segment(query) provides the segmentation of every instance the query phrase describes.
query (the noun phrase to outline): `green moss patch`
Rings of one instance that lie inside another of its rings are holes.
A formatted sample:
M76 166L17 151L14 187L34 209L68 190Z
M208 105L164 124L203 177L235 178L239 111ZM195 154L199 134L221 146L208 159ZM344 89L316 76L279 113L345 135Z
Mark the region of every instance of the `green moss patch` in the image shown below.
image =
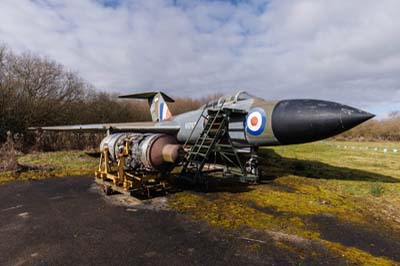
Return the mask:
M64 151L60 152L36 153L21 156L17 159L19 164L36 167L40 169L42 166L43 170L28 170L20 172L11 171L7 172L0 172L0 184L3 183L14 180L29 180L42 179L52 177L59 177L73 175L82 175L93 174L96 169L98 162L98 160L87 155L82 151Z
M344 257L351 265L395 265L394 260L400 260L396 252L390 253L390 247L383 252L384 247L375 248L376 243L400 248L400 224L400 154L378 155L372 151L356 152L356 150L341 150L325 143L312 143L314 144L279 147L260 151L262 170L271 181L270 183L253 186L239 192L221 192L197 193L188 191L171 195L169 204L172 209L185 213L196 219L206 220L211 225L235 231L250 228L266 234L277 232L315 242L330 251L333 256ZM360 231L355 241L351 242L351 232L346 232L347 236L339 237L341 228L348 225ZM338 224L327 229L316 217L321 216L329 218ZM338 238L325 234L328 229L337 230ZM297 251L296 243L281 244L282 246ZM358 242L373 240L367 246ZM395 237L390 241L384 241L388 237ZM350 146L358 144L346 143Z

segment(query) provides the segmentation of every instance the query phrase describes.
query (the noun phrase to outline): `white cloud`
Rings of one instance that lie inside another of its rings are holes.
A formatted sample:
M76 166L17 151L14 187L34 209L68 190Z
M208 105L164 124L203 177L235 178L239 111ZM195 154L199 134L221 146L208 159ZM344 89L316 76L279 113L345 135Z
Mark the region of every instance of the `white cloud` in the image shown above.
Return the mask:
M400 102L400 22L397 18L400 2L396 0L313 1L305 0L237 1L236 5L228 1L153 0L149 1L131 0L110 1L98 0L2 0L0 4L0 40L19 52L28 50L50 57L79 72L81 76L100 89L122 93L160 88L174 95L199 96L218 91L229 92L243 88L269 99L309 97L333 100L382 112L387 104L391 108Z

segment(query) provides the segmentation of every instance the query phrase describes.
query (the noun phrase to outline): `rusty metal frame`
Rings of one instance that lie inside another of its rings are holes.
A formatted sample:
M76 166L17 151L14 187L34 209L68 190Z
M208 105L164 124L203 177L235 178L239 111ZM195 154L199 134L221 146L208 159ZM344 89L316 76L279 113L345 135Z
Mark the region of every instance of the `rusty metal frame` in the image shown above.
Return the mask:
M102 150L99 162L98 170L95 171L95 182L103 186L104 191L115 191L126 194L131 194L131 192L143 190L149 198L152 190L165 190L168 184L163 180L155 184L149 185L147 183L152 180L159 180L159 176L152 174L143 175L139 176L125 171L125 162L130 153L130 142L126 141L124 144L124 148L120 154L119 153L117 163L113 163L110 159L109 155L109 151L107 147Z

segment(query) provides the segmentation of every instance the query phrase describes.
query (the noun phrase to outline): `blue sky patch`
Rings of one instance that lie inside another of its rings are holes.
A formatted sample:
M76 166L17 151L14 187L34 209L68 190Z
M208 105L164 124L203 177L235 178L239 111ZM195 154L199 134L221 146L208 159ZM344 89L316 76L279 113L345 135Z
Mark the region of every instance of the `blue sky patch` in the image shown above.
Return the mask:
M122 0L95 0L100 3L105 7L112 8L116 8L121 5Z

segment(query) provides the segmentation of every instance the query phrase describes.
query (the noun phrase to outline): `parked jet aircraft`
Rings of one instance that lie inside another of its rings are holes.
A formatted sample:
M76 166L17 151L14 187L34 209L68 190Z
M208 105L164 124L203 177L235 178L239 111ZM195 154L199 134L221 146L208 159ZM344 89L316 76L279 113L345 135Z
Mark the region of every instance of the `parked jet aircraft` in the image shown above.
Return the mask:
M183 160L182 176L195 176L195 180L199 179L206 163L216 159L218 153L223 161L240 169L240 175L258 177L259 173L257 167L257 148L263 146L284 145L310 142L325 139L350 129L373 117L370 113L348 106L333 102L319 100L301 99L274 101L267 101L261 98L252 96L244 91L240 91L235 94L210 102L196 110L174 116L173 117L166 103L175 101L162 92L152 92L120 96L120 98L141 99L148 100L152 118L152 122L139 123L119 123L42 127L47 131L107 131L108 135L102 141L100 147L103 155L96 176L104 181L111 181L114 188L121 186L126 190L134 189L138 180L140 186L147 182L154 179L153 173L167 172ZM243 165L236 152L246 149L250 152L250 159ZM118 173L112 173L110 162L118 163ZM181 147L185 143L186 153ZM149 175L153 178L142 178Z

